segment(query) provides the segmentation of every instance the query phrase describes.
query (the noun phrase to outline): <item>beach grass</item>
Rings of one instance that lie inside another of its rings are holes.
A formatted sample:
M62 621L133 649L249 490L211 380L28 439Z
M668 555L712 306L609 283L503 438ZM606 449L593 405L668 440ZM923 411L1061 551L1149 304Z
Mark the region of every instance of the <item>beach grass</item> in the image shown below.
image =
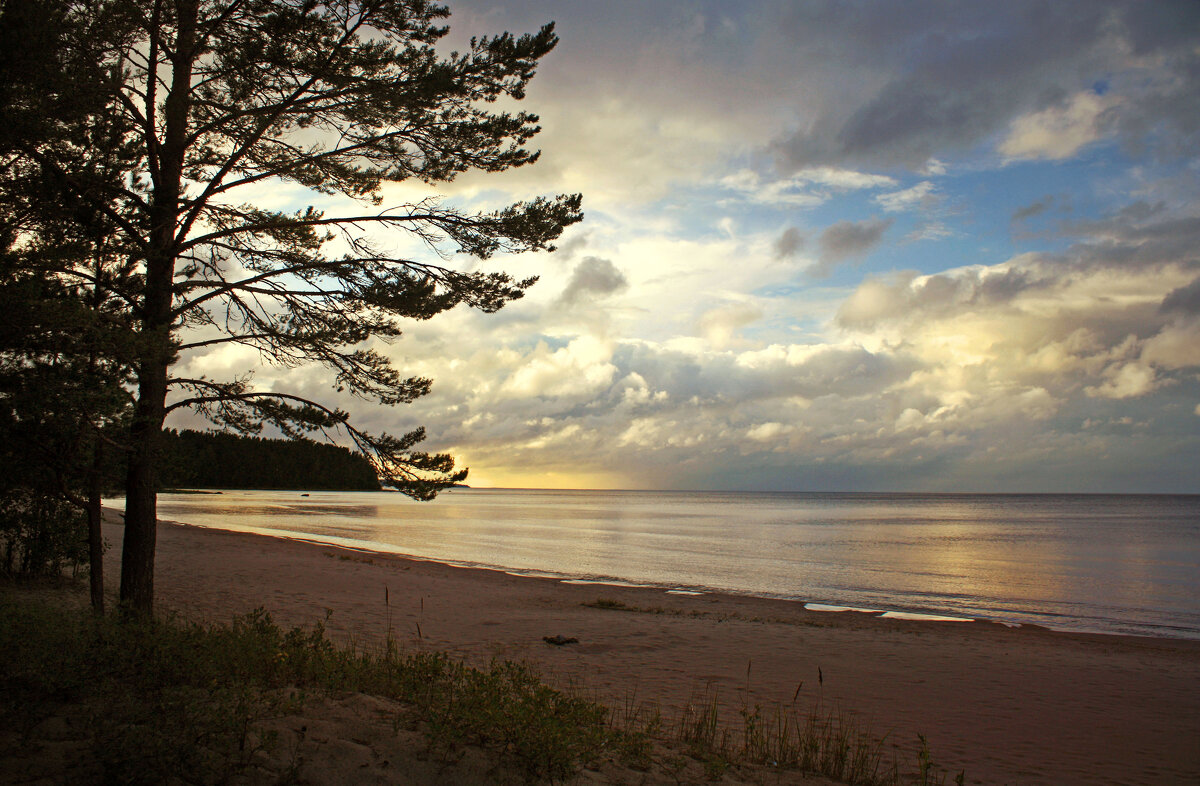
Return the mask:
M746 762L778 770L797 770L804 774L821 775L843 783L859 786L889 786L902 783L898 760L886 757L885 739L876 736L851 714L838 710L824 710L819 706L801 710L794 706L778 705L770 709L744 705L739 709L740 727L723 723L721 702L715 693L706 693L685 704L676 728L676 738L687 745L694 756L705 761L714 778L725 769L736 763ZM932 784L945 775L931 767L927 771Z
M748 766L825 775L845 783L878 785L904 782L894 761L884 762L884 743L846 714L815 709L742 707L740 726L726 722L716 695L689 702L673 728L634 703L616 711L578 694L549 686L528 665L500 660L478 669L439 652L403 652L392 640L374 650L337 644L327 637L323 623L285 630L261 609L222 625L201 625L171 617L143 623L100 618L56 600L5 588L0 599L0 755L39 761L30 751L48 736L59 740L60 779L75 782L162 783L189 772L188 782L221 783L236 777L262 782L264 760L277 763L266 782L290 782L300 764L294 752L287 767L288 751L269 721L301 712L314 697L355 693L391 699L399 706L391 725L421 734L428 755L452 760L467 748L482 749L513 782L562 782L601 762L668 775L685 758L701 764L706 778L719 780L728 769ZM945 782L923 742L919 783Z
M146 623L96 619L89 614L8 595L0 598L1 727L8 745L31 741L48 721L73 726L82 772L70 773L83 782L160 783L191 772L199 782L218 783L253 766L258 751L268 751L277 741L260 730L264 720L298 711L309 696L319 693L357 692L399 700L409 711L394 724L417 726L427 737L430 750L447 754L464 745L480 746L525 780L560 781L594 757L615 755L632 762L646 757L647 741L630 728L613 726L606 707L548 686L526 665L501 660L478 670L435 652L402 653L392 645L380 653L336 645L326 637L323 624L284 630L261 609L228 624L203 626L171 618Z

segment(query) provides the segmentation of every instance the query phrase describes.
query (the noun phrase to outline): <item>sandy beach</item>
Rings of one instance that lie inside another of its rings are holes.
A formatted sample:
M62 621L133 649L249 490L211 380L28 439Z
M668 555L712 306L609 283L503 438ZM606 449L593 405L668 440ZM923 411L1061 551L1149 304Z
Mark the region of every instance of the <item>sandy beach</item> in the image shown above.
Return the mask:
M1200 642L1066 633L985 623L946 623L889 619L852 612L813 612L795 602L714 594L680 595L648 588L566 583L248 534L164 522L159 528L156 585L157 606L195 620L220 622L262 606L282 624L309 624L329 616L327 628L338 639L373 645L389 634L403 647L444 651L476 664L498 657L532 662L554 684L577 688L617 707L633 702L657 705L669 724L690 699L717 695L732 723L741 706L816 705L853 714L909 757L923 733L941 765L954 774L965 769L967 784L1190 784L1200 782ZM112 545L107 570L111 582L119 573L120 524L108 523L105 534ZM579 643L551 647L545 636L575 637Z

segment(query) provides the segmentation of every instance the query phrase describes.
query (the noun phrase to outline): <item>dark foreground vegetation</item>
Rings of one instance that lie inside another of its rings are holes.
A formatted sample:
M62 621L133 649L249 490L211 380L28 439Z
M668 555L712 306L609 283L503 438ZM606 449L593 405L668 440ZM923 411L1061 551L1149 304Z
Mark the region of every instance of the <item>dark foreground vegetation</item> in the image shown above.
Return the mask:
M374 714L379 737L409 740L410 761L393 761L393 776L404 782L446 781L473 754L472 780L518 783L573 781L586 767L603 782L688 782L732 776L743 782L774 782L790 773L821 774L849 784L947 783L923 742L915 768L902 775L894 752L844 714L743 707L740 724L723 723L716 697L694 700L673 724L645 706L617 712L586 698L548 686L528 666L503 660L477 669L437 652L400 650L393 641L373 650L330 642L321 624L284 630L260 609L227 625L202 626L177 619L119 619L88 614L76 592L0 588L0 780L84 783L309 783L302 722L353 696L377 697L387 712Z
M492 752L500 769L530 780L559 780L573 773L578 763L611 750L633 759L645 755L646 737L610 726L605 708L550 688L525 666L503 661L480 671L433 652L400 653L394 646L375 653L332 644L321 625L283 630L261 610L224 625L206 627L175 620L117 622L8 596L0 600L0 663L2 758L10 759L36 745L40 729L69 727L77 743L54 780L87 783L225 782L236 773L255 781L292 780L299 774L262 769L280 741L262 727L270 719L297 712L316 694L353 691L399 699L405 708L393 721L395 728L418 727L427 735L430 755L450 755L458 745L480 745Z

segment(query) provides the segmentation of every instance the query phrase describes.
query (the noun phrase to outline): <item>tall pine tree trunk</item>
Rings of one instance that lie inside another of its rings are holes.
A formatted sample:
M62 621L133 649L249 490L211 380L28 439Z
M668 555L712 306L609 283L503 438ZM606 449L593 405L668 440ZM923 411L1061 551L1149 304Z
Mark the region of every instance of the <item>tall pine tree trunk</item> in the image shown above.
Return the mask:
M130 434L131 448L126 479L126 503L125 530L122 550L120 600L123 610L136 616L149 617L153 612L154 564L156 541L156 494L155 463L158 451L157 446L163 425L167 367L165 362L147 358L139 369L139 393Z
M136 616L150 616L153 610L154 564L156 541L156 465L165 416L168 370L174 358L172 327L173 283L179 240L176 236L183 192L183 165L187 154L192 72L194 63L199 0L174 0L177 30L170 57L172 65L169 90L163 105L164 134L161 143L153 138L154 124L148 124L147 148L156 150L157 168L150 208L150 248L146 258L146 280L138 373L138 395L131 427L131 448L126 484L126 523L122 554L121 601L123 610ZM156 48L159 44L156 10L151 46ZM148 86L147 95L152 97L155 88ZM156 72L151 71L150 80L159 79Z

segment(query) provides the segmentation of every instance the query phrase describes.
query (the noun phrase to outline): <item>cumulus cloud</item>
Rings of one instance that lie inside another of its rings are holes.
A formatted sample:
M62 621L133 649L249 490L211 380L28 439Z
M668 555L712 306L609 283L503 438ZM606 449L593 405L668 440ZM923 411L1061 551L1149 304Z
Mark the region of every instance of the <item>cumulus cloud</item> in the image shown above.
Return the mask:
M1102 114L1116 105L1116 99L1103 97L1091 92L1083 92L1073 96L1061 104L1020 116L1011 122L1008 134L998 148L1003 155L1016 159L1063 159L1073 156L1085 145L1097 140L1101 133L1099 121Z
M582 337L561 348L552 351L545 343L540 343L533 352L524 357L500 387L501 392L510 396L524 398L561 398L572 399L593 394L610 385L618 369L611 363L612 345L589 337Z
M1145 395L1155 389L1160 384L1153 369L1140 363L1127 363L1108 367L1103 373L1104 380L1102 384L1085 388L1086 393L1091 396L1115 399L1123 399Z
M811 272L815 277L825 277L831 274L835 266L846 260L865 256L881 243L884 234L894 222L889 219L872 218L860 221L841 221L826 228L818 238L819 256L818 263Z
M937 275L921 276L910 272L896 274L886 279L872 277L864 280L842 304L835 320L840 326L853 329L870 329L897 321L919 321L977 307L992 307L1006 304L1025 290L1047 284L1033 271L1011 266L995 266L988 268L968 268Z
M729 344L738 330L760 319L763 315L762 309L750 303L734 303L711 309L702 315L699 322L700 331L714 347L723 348Z
M590 256L584 258L575 266L570 279L560 298L563 303L572 304L588 298L596 298L609 296L628 288L628 282L624 274L608 259Z
M1162 369L1175 370L1200 367L1200 322L1194 321L1182 324L1174 323L1165 327L1158 333L1146 341L1142 348L1140 358L1143 362Z
M1177 198L1166 207L1151 174L1100 170L1076 211L1067 210L1078 183L1065 180L1053 198L1013 192L1017 204L961 193L980 172L1019 159L1025 168L1107 150L1110 140L1161 155L1195 154L1197 108L1195 3L940 3L766 3L734 7L701 1L668 31L661 5L643 4L626 36L610 36L616 23L584 3L589 65L554 74L544 119L551 132L543 162L552 165L545 181L600 195L587 253L612 265L562 271L547 299L572 290L577 303L620 291L622 310L600 337L566 320L539 323L539 341L481 331L481 349L456 370L430 360L429 375L450 380L417 409L420 419L476 466L572 467L628 485L782 487L989 487L1090 484L1116 488L1145 450L1125 438L1131 430L1186 457L1200 391L1197 324L1200 225L1182 172ZM912 260L922 271L869 276L848 290L800 285L786 259L813 254L816 277L872 254L897 226L910 236L940 237L953 228L942 206L968 200L982 237L998 205L1000 229L1040 216L1059 218L1054 245L1023 254L981 241L961 255ZM880 217L840 221L833 207L850 202L878 209ZM1096 218L1096 202L1111 204L1116 192L1146 200ZM796 212L817 209L826 226L806 239ZM667 199L670 210L642 215L654 199ZM574 12L562 12L565 49ZM921 173L916 180L894 176L900 166ZM582 98L603 73L612 81ZM698 200L721 210L690 211ZM759 153L774 152L774 172Z
M1168 440L1187 430L1164 412L1191 419L1200 393L1200 320L1159 308L1166 296L1192 285L1196 274L1177 262L1154 267L1062 266L1054 259L1027 254L996 265L964 267L929 276L910 273L867 279L844 300L831 334L820 341L738 341L738 330L763 321L770 302L749 299L717 305L703 312L694 329L713 341L685 342L578 335L523 344L487 330L485 320L456 327L457 335L478 335L476 344L451 351L435 342L400 346L408 370L435 378L434 393L401 414L429 428L432 449L449 449L472 466L481 485L514 477L513 466L542 483L663 486L790 487L789 483L895 488L897 483L929 483L929 477L951 477L950 484L985 478L1006 467L995 488L1020 480L1037 488L1039 473L1020 475L1019 465L1045 468L1048 459L1097 467L1102 451L1096 440L1106 440L1113 470L1131 455L1116 449L1111 428L1082 429L1082 422L1108 423L1129 417ZM368 415L362 425L397 429L390 416Z

